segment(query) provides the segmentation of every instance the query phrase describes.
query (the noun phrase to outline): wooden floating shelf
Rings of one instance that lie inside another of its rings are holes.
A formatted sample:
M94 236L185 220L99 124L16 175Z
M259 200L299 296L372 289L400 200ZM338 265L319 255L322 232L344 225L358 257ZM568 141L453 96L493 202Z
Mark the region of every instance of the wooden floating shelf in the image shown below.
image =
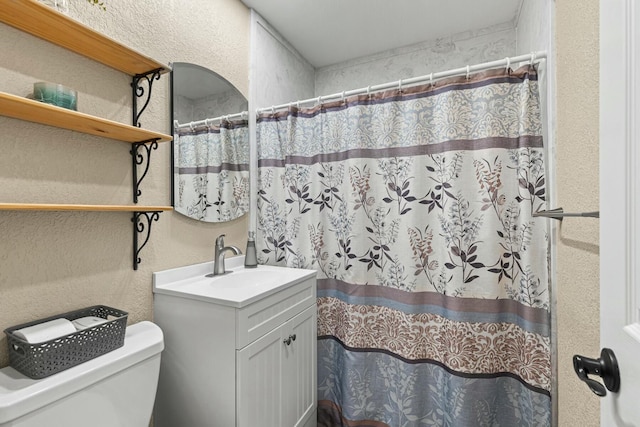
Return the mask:
M75 131L131 143L156 139L160 142L171 141L173 137L160 133L151 131L67 109L10 94L0 92L0 115Z
M47 104L6 93L0 92L0 115L133 144L131 148L134 198L135 203L140 193L139 184L148 171L151 150L157 149L157 142L172 141L171 136L139 128L139 117L148 104L153 81L159 79L160 75L170 71L170 67L159 63L35 0L0 0L0 22L132 76L133 114L132 126ZM133 233L133 269L137 270L140 260L139 253L149 240L152 223L157 221L161 212L174 210L171 206L109 205L66 204L0 203L0 211L69 211L124 212L132 213ZM136 101L146 93L148 97L138 110ZM139 165L143 165L144 171L138 180L137 173ZM146 92L138 83L147 80Z
M160 69L162 74L170 71L169 67L141 54L118 42L53 9L34 0L3 0L0 9L0 21L22 31L43 39L120 71L133 76L148 73L154 70Z
M75 204L31 204L9 203L0 203L0 210L27 211L86 211L109 212L151 212L170 211L174 209L169 206L150 206L128 205L97 205Z

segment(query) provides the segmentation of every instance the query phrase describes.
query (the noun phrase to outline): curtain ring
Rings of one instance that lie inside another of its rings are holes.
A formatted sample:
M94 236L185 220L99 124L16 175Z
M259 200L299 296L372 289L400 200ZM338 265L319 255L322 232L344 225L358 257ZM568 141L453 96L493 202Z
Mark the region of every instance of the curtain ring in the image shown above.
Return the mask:
M468 80L470 76L470 65L467 65L466 68L466 79Z
M317 105L320 106L322 105L322 96L319 96L317 99Z
M401 94L402 92L402 79L399 79L398 84L398 90Z
M531 53L530 65L533 66L536 58L536 53L534 52Z
M299 109L300 109L300 103L299 99L296 103L296 108Z
M371 87L370 84L367 88L367 95L369 99L371 96Z
M430 86L432 89L434 85L433 78L433 73L430 73L429 78Z
M505 70L508 75L510 72L510 58L508 57L505 58L506 64L506 68Z
M341 95L341 99L344 104L346 100L345 95L346 91L343 91Z
M195 131L194 124L194 122L190 122L189 125L189 126L191 130L191 131Z
M272 114L275 114L275 106L272 106L271 109Z

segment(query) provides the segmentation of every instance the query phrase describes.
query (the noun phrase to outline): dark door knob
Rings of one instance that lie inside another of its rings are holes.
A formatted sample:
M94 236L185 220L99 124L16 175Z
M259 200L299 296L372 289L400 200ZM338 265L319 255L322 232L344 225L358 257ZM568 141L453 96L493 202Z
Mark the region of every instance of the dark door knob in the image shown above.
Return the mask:
M574 369L579 378L586 383L593 392L600 397L606 396L606 389L612 392L618 392L620 387L620 375L617 360L612 350L607 348L603 348L599 359L593 359L578 355L573 355L573 361ZM588 377L590 375L600 376L603 380L604 386L599 382Z

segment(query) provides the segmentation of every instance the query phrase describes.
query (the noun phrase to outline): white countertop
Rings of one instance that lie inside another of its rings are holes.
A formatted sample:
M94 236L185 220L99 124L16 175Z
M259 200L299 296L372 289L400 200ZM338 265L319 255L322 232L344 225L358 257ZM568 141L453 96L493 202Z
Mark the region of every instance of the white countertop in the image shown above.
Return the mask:
M316 270L260 265L256 268L244 269L244 256L237 256L226 259L226 265L227 274L213 277L205 277L213 271L213 261L209 262L171 269L153 273L153 293L204 301L239 308L246 306L258 300L316 275Z

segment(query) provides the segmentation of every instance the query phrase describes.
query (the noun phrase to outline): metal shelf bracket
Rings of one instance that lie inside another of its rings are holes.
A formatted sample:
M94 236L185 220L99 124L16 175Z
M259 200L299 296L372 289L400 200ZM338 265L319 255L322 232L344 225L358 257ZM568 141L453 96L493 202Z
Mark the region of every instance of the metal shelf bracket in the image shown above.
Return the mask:
M140 117L147 107L150 101L154 81L159 80L163 69L159 68L142 74L137 74L133 76L131 85L132 89L132 125L141 128ZM158 148L158 139L153 139L134 143L130 152L132 159L132 170L133 202L138 204L138 198L141 194L140 185L149 170L151 151ZM160 212L158 211L142 211L138 212L134 212L132 217L133 227L133 269L137 270L138 264L141 262L140 253L149 240L153 221L158 221ZM146 98L140 108L138 108L138 99L144 97L146 93ZM143 171L139 179L138 177L138 166L143 165ZM144 238L140 246L138 236L144 232ZM147 90L140 84L142 80L146 81ZM139 150L142 146L145 150Z
M151 232L151 227L154 221L158 221L161 211L150 211L148 212L134 212L131 220L133 223L133 269L138 270L138 264L141 262L140 253L149 240ZM145 233L144 238L141 245L139 245L139 234Z
M132 149L130 151L132 158L132 174L133 196L133 202L138 204L138 198L141 194L140 185L149 170L151 151L158 148L158 139L154 139L150 140L133 143ZM144 170L139 179L138 177L138 165L144 165ZM145 149L142 151L138 151L141 147Z
M151 98L151 94L154 80L159 80L163 69L159 67L158 69L152 70L144 74L138 74L133 76L131 85L132 89L132 102L133 106L132 111L133 116L132 121L133 126L140 127L139 118L147 107ZM146 99L139 111L138 109L138 98L144 97L146 91ZM139 84L142 80L146 81L147 91Z

